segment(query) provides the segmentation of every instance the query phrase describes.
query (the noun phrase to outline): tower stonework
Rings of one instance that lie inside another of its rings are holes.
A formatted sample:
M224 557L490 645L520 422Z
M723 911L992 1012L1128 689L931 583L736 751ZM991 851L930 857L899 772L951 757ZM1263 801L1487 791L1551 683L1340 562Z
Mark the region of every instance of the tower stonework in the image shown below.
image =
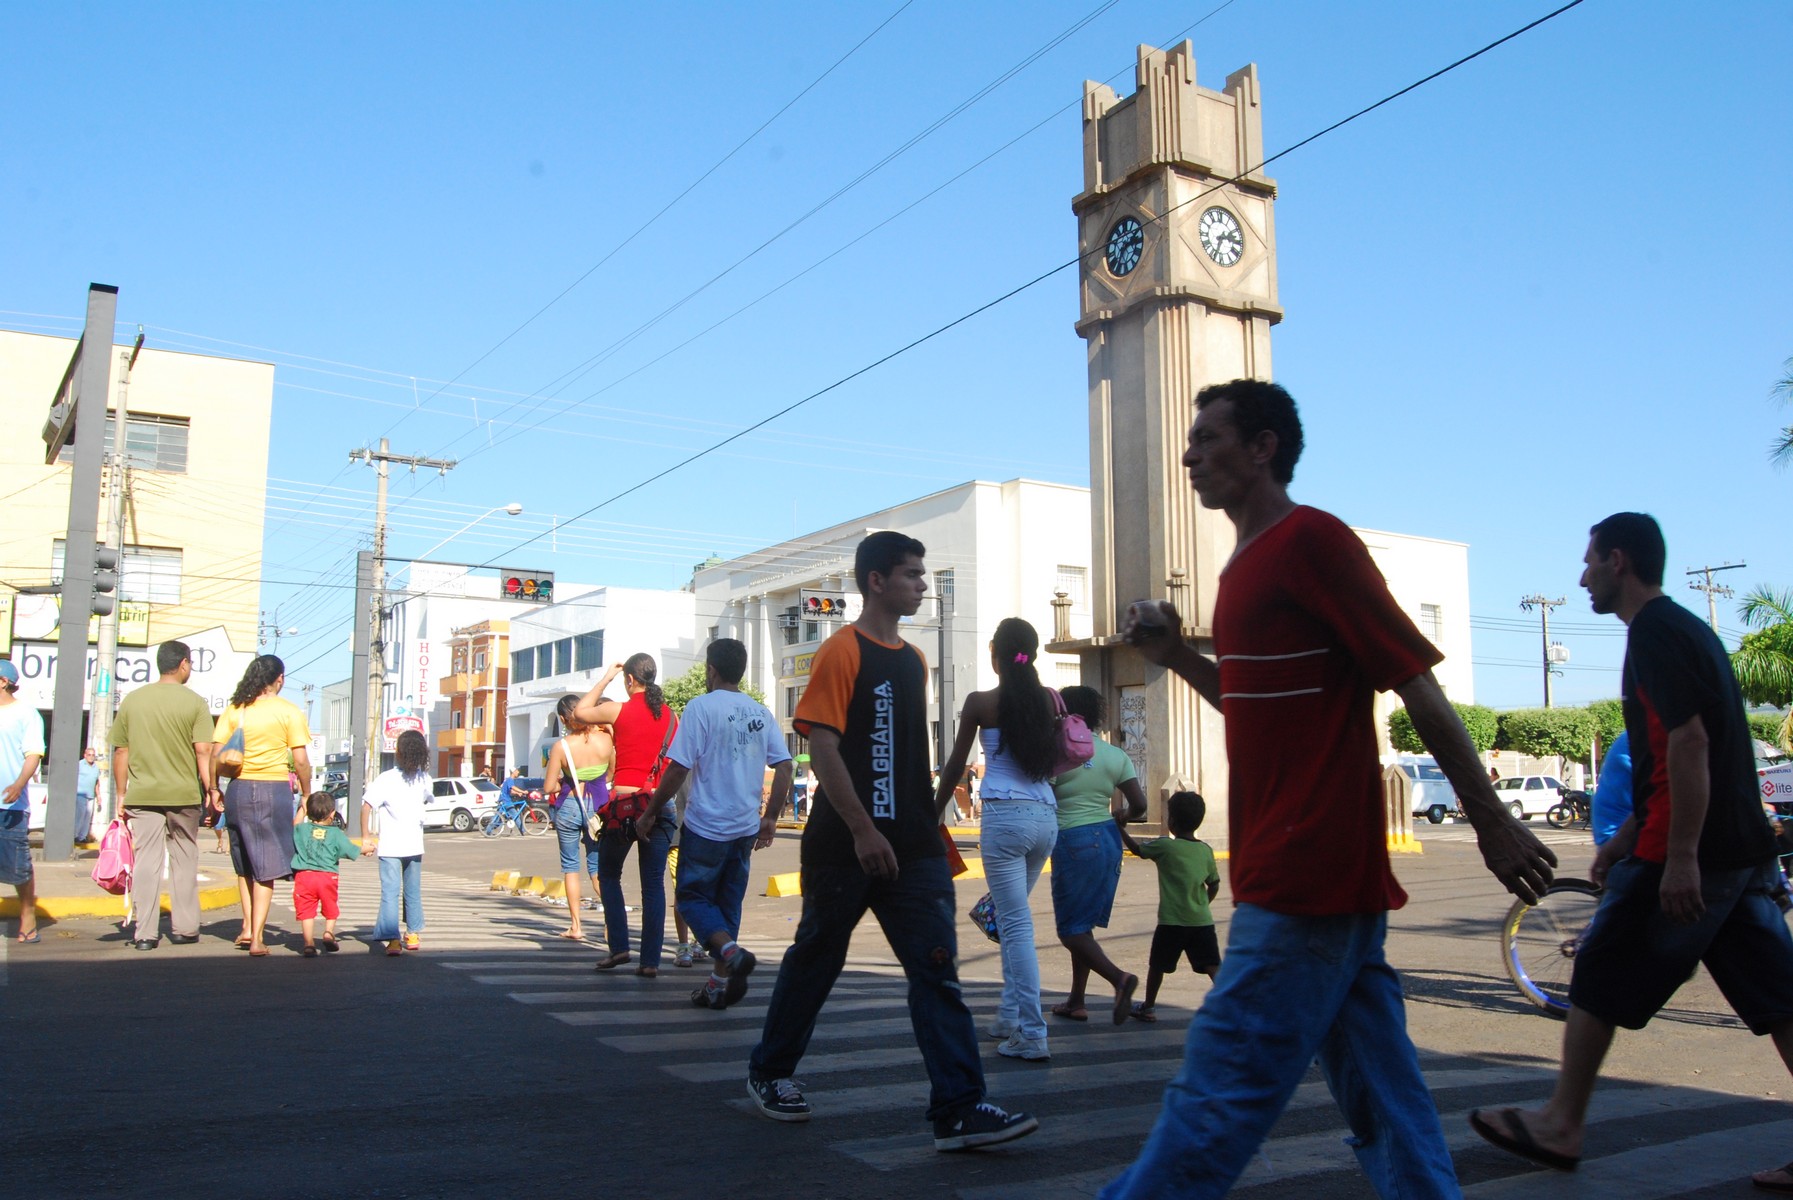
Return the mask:
M1222 93L1197 87L1193 48L1188 41L1168 51L1139 47L1135 94L1123 99L1102 83L1085 83L1083 109L1084 189L1073 201L1081 254L1079 335L1087 341L1092 503L1092 636L1055 647L1081 653L1083 682L1104 692L1111 732L1134 759L1157 822L1163 820L1162 797L1172 779L1199 789L1210 802L1204 834L1225 835L1227 780L1222 721L1186 684L1116 643L1126 604L1144 598L1170 599L1184 616L1185 632L1208 651L1217 580L1235 541L1226 515L1199 507L1180 462L1198 390L1237 377L1270 378L1270 328L1283 316L1277 302L1273 208L1276 185L1256 168L1263 159L1259 84L1255 65L1232 73Z

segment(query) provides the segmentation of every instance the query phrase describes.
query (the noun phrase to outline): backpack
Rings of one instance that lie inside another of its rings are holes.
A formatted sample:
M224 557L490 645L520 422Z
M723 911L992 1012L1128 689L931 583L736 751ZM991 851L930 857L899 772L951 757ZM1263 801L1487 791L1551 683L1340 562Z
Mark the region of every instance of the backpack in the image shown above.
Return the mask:
M134 850L124 820L115 818L108 826L100 841L98 856L91 874L93 880L103 891L115 895L123 895L129 890L134 869Z
M1068 711L1057 689L1047 689L1051 694L1056 712L1054 776L1061 775L1082 766L1094 757L1094 738L1082 716Z

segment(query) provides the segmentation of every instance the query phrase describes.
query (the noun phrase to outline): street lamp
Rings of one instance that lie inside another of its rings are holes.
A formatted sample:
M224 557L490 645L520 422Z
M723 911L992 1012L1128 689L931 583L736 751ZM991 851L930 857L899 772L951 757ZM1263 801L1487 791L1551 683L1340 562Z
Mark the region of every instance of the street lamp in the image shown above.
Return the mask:
M519 503L512 503L490 509L466 525L447 536L427 550L412 556L413 560L423 559L471 529L489 516L502 512L512 516L520 515L524 507Z

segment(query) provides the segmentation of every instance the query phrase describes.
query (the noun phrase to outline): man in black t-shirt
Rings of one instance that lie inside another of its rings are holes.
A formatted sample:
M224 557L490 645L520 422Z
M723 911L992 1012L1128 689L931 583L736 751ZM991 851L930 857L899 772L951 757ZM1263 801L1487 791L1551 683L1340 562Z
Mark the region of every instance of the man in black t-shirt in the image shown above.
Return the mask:
M818 651L793 723L808 739L819 792L801 842L802 913L794 941L783 959L759 1043L750 1056L748 1091L763 1114L780 1121L808 1121L811 1108L791 1079L813 1033L817 1017L844 965L853 931L867 910L874 912L909 980L908 1007L932 1088L928 1111L937 1150L959 1150L1013 1140L1039 1127L1035 1118L987 1103L976 1032L956 974L955 896L929 784L926 662L899 634L899 621L916 613L927 590L921 542L886 530L869 536L856 549L855 572L864 607L857 621L833 635Z
M1488 1141L1539 1164L1569 1171L1579 1164L1586 1111L1601 1063L1618 1026L1639 1030L1703 962L1736 1013L1756 1035L1770 1034L1783 1060L1793 1069L1793 940L1776 899L1780 881L1773 835L1762 810L1742 698L1723 648L1713 631L1661 592L1666 547L1653 517L1621 512L1593 526L1582 579L1596 613L1614 613L1629 626L1622 690L1633 768L1634 813L1596 854L1589 878L1606 890L1574 962L1561 1074L1551 1099L1540 1110L1488 1109L1472 1112L1469 1123ZM1759 1187L1793 1192L1793 1164L1753 1176Z

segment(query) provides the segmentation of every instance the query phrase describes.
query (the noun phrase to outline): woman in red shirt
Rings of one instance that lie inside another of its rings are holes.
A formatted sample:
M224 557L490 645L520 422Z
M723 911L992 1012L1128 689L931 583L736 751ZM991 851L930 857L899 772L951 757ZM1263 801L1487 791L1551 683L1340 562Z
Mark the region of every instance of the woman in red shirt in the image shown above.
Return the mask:
M581 700L572 715L586 724L612 726L615 750L610 794L613 800L652 790L657 785L677 722L657 683L657 665L652 656L641 652L613 667ZM635 974L656 977L661 957L666 913L665 870L677 817L675 806L669 802L641 847L638 863L642 894L641 961ZM621 883L622 866L636 840L632 823L625 829L607 824L599 843L599 882L609 952L596 966L602 971L632 962L630 936ZM622 701L603 699L603 693L620 673L628 696Z

